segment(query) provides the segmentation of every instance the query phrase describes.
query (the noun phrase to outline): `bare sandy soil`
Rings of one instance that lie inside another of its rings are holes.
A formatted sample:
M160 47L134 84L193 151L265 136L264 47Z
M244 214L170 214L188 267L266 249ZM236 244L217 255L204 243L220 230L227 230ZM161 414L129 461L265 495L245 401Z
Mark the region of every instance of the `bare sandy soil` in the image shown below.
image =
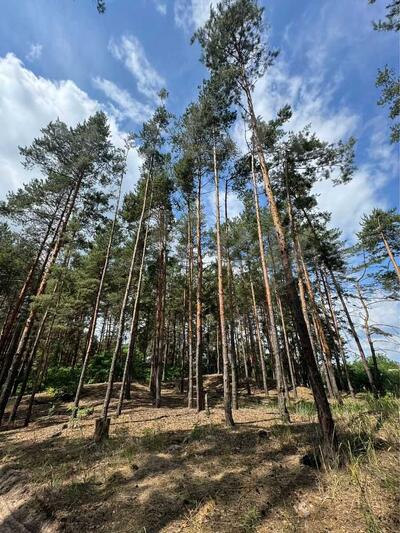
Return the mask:
M69 423L68 403L54 403L44 394L39 395L34 420L28 428L6 427L0 432L0 532L147 532L287 532L392 532L400 530L397 483L398 457L395 444L388 441L375 453L379 470L361 466L354 474L354 465L326 472L301 464L301 457L312 449L316 442L317 426L313 420L293 414L291 425L282 425L278 419L273 399L267 400L261 393L246 397L243 391L240 397L240 409L234 413L236 427L233 431L224 427L217 375L206 380L210 392L210 414L196 412L185 407L186 399L172 388L163 390L163 406L157 409L152 406L149 394L144 386L135 384L131 401L127 402L122 415L111 420L110 439L100 446L93 443L94 420L100 410L105 388L103 384L86 386L82 406L84 416L73 424ZM308 399L310 393L305 389L300 394ZM25 402L19 415L23 419ZM114 397L111 413L116 409Z

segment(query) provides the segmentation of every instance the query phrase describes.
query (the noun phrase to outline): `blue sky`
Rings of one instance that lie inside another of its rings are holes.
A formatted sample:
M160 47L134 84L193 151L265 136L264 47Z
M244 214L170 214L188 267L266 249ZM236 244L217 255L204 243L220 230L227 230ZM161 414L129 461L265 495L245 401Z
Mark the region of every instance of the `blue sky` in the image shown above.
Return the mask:
M210 0L107 0L107 12L98 16L93 0L3 0L0 23L0 198L31 177L20 166L17 146L29 144L47 122L58 117L73 124L99 109L105 109L109 115L115 141L120 143L124 132L138 129L156 104L155 93L164 85L170 93L169 108L178 115L196 96L197 88L205 74L199 60L199 48L189 44L191 34L207 17ZM373 31L371 21L383 16L385 1L379 0L371 7L366 0L263 0L270 27L270 43L282 51L277 63L257 85L254 95L257 111L268 120L281 105L290 103L295 111L290 127L295 130L309 124L324 140L335 141L354 135L357 139L357 172L349 185L334 188L326 182L317 187L322 208L333 212L333 224L341 228L345 237L352 241L362 214L376 206L399 207L398 152L390 143L387 110L376 105L380 92L374 87L377 69L387 63L395 68L399 64L397 35ZM131 153L126 188L130 188L138 177L138 157ZM232 194L230 201L232 214L240 211L240 203ZM398 308L384 311L395 324ZM212 208L212 199L204 201Z

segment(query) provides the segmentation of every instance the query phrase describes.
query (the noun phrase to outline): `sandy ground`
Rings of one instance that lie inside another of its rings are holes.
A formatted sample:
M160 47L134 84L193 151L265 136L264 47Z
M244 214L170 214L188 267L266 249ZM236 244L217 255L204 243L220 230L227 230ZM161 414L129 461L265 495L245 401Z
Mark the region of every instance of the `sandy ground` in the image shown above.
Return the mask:
M93 409L92 413L69 425L68 403L50 404L45 395L39 395L33 421L28 428L5 428L0 433L0 532L56 532L60 531L141 532L272 532L298 531L327 532L399 531L396 497L376 493L381 487L374 487L374 502L367 507L357 484L348 480L348 476L338 474L332 484L332 477L301 464L300 458L314 446L317 429L315 422L293 417L289 427L280 423L272 400L268 401L261 393L246 397L244 391L240 398L240 409L234 413L236 425L234 430L225 429L218 390L220 378L213 376L206 381L210 391L210 413L198 413L185 407L186 399L170 387L163 390L163 407L153 408L146 387L134 385L132 399L126 403L122 416L111 420L110 439L100 446L93 443L94 420L100 410L105 388L103 384L87 386L81 407ZM367 516L372 505L379 529L372 529ZM390 451L385 451L387 458L394 461ZM116 401L114 397L110 413L114 411ZM309 390L301 394L309 398ZM22 420L25 403L20 414Z

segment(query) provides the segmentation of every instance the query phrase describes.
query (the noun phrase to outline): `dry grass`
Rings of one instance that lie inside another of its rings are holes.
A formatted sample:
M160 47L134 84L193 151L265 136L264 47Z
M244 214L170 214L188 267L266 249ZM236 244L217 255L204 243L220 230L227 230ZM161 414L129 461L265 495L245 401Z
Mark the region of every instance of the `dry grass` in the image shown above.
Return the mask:
M398 401L390 398L377 403L368 398L346 400L343 408L334 406L341 446L339 466L321 472L301 464L300 459L305 453L317 449L318 435L313 408L308 390L300 391L300 401L291 406L292 424L283 426L277 417L273 395L269 401L260 394L249 398L241 397L241 408L235 414L236 430L225 429L218 393L212 396L210 416L183 408L184 399L171 389L165 391L165 407L155 410L144 387L135 386L133 396L122 416L112 420L110 440L101 445L93 445L92 438L94 419L99 412L104 385L87 386L81 419L68 425L68 405L59 404L48 414L48 404L39 404L40 414L28 428L1 432L0 531L18 531L21 523L31 531L180 532L327 532L392 532L400 530L398 511ZM207 386L219 388L216 378Z

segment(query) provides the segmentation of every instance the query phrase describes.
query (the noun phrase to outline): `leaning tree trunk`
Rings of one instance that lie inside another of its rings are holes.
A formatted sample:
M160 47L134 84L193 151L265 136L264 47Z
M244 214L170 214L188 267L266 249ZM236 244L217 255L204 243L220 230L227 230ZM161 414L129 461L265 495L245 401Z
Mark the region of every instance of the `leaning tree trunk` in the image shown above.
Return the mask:
M121 414L125 389L130 365L133 359L136 337L136 329L138 321L140 296L141 292L146 251L148 232L149 227L147 224L144 238L142 256L139 273L137 284L133 310L130 328L130 337L126 356L124 365L123 374L116 413L117 417Z
M384 244L385 248L392 263L399 281L400 283L400 268L395 259L392 251L388 242L387 241L383 232L381 232L380 235Z
M350 378L349 372L344 350L343 342L340 334L338 321L334 307L330 290L324 272L321 271L321 277L323 284L325 293L327 297L328 304L330 312L334 326L335 331L340 354L342 359L342 362L345 373L348 390L354 399L355 395Z
M8 344L12 331L30 287L35 273L40 262L41 256L46 246L47 241L49 237L61 202L61 197L58 203L57 203L55 211L47 227L46 232L39 246L39 249L28 273L26 277L23 285L20 290L17 298L10 312L7 317L5 324L3 325L0 337L0 354L5 353L5 349ZM66 203L64 209L60 216L60 224L65 212ZM58 226L56 230L57 233Z
M17 348L0 396L0 425L3 417L20 363L29 338L30 333L34 323L37 312L36 308L32 308L25 323ZM77 179L67 208L59 230L58 236L48 257L47 262L43 270L40 283L35 296L38 297L45 293L51 269L55 262L62 247L65 233L72 213L74 209L77 197L82 183L83 175L80 175Z
M150 172L146 179L145 188L141 212L138 224L135 242L131 258L130 266L124 294L121 306L117 330L117 336L113 354L110 366L106 392L103 404L102 412L100 418L96 420L95 426L94 441L99 442L108 437L110 421L108 418L108 411L112 393L115 369L117 359L121 350L123 337L126 311L133 275L138 247L146 211L147 200L150 181Z
M373 365L374 377L377 388L380 395L383 395L384 393L381 376L378 366L375 348L372 338L371 329L369 323L369 311L361 290L359 283L357 283L357 291L365 313L364 318L364 328L370 349Z
M213 152L214 174L216 206L216 232L217 250L218 292L219 314L220 321L221 341L223 365L223 380L224 404L225 422L230 427L234 427L234 422L232 414L232 409L231 390L229 376L229 360L227 342L226 324L225 315L225 304L223 280L222 259L221 231L220 224L220 209L219 186L219 177L217 167L217 163L216 148L214 143Z
M360 340L356 330L352 319L347 307L342 291L334 273L333 270L328 267L329 272L331 276L336 291L339 297L349 325L351 331L354 339L358 348L359 354L369 382L372 391L374 396L378 397L378 390L374 379L370 369L368 363L367 359Z
M71 418L76 418L78 411L80 398L84 383L85 376L89 360L92 350L101 300L106 275L110 258L113 240L118 214L122 188L123 175L120 180L117 200L108 242L100 279L97 292L94 310L91 318L87 340L85 354L83 360L80 376L75 396Z
M202 179L199 175L198 182L198 187L196 205L197 217L196 228L197 250L197 276L196 299L196 347L195 351L196 371L196 403L198 412L204 410L203 372L202 365L202 353L203 349L202 336L202 294L203 272L202 250L201 235L201 201Z
M47 319L49 313L49 309L46 309L36 334L34 342L31 348L24 375L21 385L20 390L14 404L8 421L11 423L15 420L19 406L25 392L28 381L33 365L35 357L41 337L42 332Z
M258 237L259 251L262 269L267 313L267 324L272 351L272 355L275 366L275 375L278 397L278 407L280 416L283 422L289 422L289 415L286 403L284 392L283 376L282 374L283 368L279 346L276 331L276 326L272 298L270 285L268 268L265 256L264 248L263 233L261 224L259 203L256 176L254 166L254 157L252 153L251 158L252 173L253 193L255 205ZM254 291L252 287L253 295Z
M329 455L337 445L335 433L335 427L330 408L321 377L316 363L301 306L300 300L292 274L289 252L283 227L271 184L262 144L258 136L257 121L256 115L254 110L250 86L245 78L244 85L254 140L263 178L265 191L269 201L270 210L278 242L286 284L287 298L292 310L301 346L301 354L306 366L317 409L324 444L325 452Z

